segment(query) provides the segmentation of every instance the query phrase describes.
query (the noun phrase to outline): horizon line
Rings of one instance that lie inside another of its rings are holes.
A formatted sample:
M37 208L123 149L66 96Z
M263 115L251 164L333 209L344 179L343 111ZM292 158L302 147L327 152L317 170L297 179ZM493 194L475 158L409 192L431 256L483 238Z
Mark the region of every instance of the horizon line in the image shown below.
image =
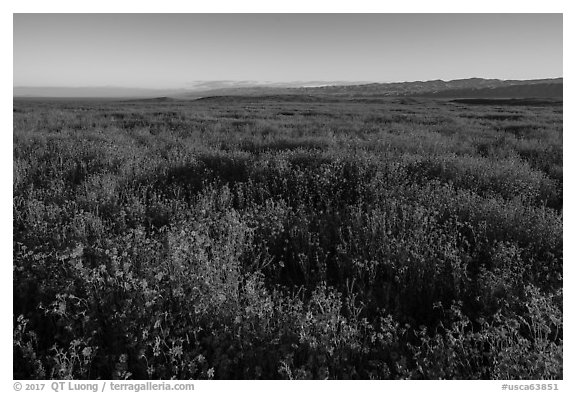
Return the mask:
M422 79L395 81L356 81L352 80L330 81L311 80L309 81L269 81L220 79L218 80L200 80L192 82L194 83L214 83L218 82L222 83L226 82L235 83L251 83L255 85L243 87L267 87L267 85L281 85L315 83L328 83L326 85L318 87L335 86L342 83L363 85L370 84L390 84L401 83L432 82L437 81L448 82L477 79L488 80L511 81L555 80L559 79L563 79L563 76L559 76L519 79L494 78L480 77L473 77L450 79L444 79L440 78L434 79ZM18 88L50 88L73 89L120 89L143 90L184 90L195 89L195 86L175 87L152 87L132 86L110 85L77 85L73 86L57 85L13 85L13 89ZM228 86L233 88L243 86Z

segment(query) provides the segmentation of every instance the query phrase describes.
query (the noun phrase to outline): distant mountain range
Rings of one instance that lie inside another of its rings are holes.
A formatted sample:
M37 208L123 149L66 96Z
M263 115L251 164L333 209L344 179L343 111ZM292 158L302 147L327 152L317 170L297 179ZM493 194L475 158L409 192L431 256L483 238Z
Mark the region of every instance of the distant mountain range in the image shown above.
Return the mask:
M267 87L225 88L183 94L178 98L192 98L212 96L259 95L307 95L333 97L364 98L407 97L467 98L552 98L563 99L563 78L530 80L507 80L471 78L448 81L439 80L393 83L376 83L357 85L342 85L318 87L285 88Z
M438 80L395 83L378 83L365 85L321 87L314 90L332 95L341 95L369 97L376 97L397 96L412 97L481 98L491 98L495 97L510 98L561 98L563 93L563 78L530 80L507 80L472 78L447 81Z
M299 95L308 95L320 97L359 98L408 97L455 98L548 98L563 99L563 78L528 80L509 80L470 78L448 81L441 80L389 83L377 83L359 84L352 82L304 82L282 83L260 83L248 81L242 82L226 81L196 82L191 89L140 89L109 87L66 88L62 87L14 87L13 92L14 97L46 97L61 98L65 97L106 98L144 98L167 97L175 99L193 99L214 96Z

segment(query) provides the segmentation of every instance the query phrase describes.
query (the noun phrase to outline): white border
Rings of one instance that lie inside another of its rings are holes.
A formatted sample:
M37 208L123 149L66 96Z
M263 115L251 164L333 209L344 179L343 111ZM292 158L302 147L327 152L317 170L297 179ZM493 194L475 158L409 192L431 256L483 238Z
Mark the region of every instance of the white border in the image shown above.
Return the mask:
M575 19L570 1L516 1L488 0L481 2L443 1L407 0L393 4L387 2L362 0L322 2L309 0L296 0L278 4L267 1L221 1L196 3L188 1L162 1L121 2L117 0L107 0L87 3L69 0L45 1L4 1L0 26L3 53L12 53L13 13L72 13L116 12L121 13L257 13L267 12L338 13L415 13L564 13L564 70L574 70L573 43ZM0 386L12 392L12 328L11 324L12 290L11 280L12 274L12 199L7 190L11 187L12 167L12 88L11 84L13 61L3 61L4 88L1 107L4 126L0 135L0 169L1 183L6 189L0 194L1 202L0 219L2 263L0 272L2 279L2 314L7 317L0 329L1 371ZM575 297L572 287L575 253L574 209L571 203L575 198L573 176L576 157L574 150L576 136L571 132L574 128L574 119L571 109L573 101L572 79L569 74L564 76L565 102L564 133L564 193L565 218L564 229L565 291L564 304L564 381L557 381L561 391L575 391L574 374L574 341L570 335L574 330L573 308ZM241 389L268 392L273 388L278 392L297 390L328 389L339 392L355 390L379 391L383 388L398 391L418 392L439 389L450 392L488 392L501 390L501 383L493 381L447 381L443 382L425 381L388 381L384 382L356 381L240 382L217 381L213 382L198 381L196 391Z

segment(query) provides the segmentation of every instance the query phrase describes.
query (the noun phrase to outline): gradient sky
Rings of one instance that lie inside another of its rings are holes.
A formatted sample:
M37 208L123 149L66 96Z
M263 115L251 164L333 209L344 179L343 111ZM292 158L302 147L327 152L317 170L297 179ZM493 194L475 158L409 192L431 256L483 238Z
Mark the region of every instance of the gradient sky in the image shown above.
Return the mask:
M477 77L507 79L530 79L562 76L562 14L14 14L14 86L112 86L158 88L186 88L196 81L223 80L245 80L278 82L299 81L405 81Z

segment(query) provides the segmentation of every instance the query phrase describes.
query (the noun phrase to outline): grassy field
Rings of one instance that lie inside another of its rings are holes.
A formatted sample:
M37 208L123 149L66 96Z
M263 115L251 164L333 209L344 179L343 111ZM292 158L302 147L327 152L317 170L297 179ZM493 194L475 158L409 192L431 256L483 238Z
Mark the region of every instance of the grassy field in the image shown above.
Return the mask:
M186 101L94 102L14 101L13 190L14 378L147 379L373 378L378 379L562 379L562 203L562 105L455 102L405 98L372 100L325 100L308 97L233 97Z

